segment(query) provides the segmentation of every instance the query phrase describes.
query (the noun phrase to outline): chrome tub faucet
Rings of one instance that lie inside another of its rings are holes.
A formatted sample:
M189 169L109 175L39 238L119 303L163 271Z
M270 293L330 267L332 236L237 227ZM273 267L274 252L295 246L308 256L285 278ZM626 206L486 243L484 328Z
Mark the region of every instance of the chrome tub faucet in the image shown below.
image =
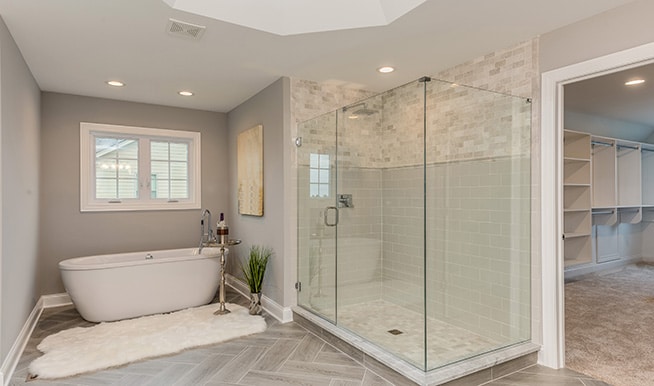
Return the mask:
M198 253L199 254L201 253L203 248L211 244L215 244L217 241L216 237L213 232L211 225L211 213L207 208L202 212L201 219L201 235ZM204 225L206 221L206 226Z

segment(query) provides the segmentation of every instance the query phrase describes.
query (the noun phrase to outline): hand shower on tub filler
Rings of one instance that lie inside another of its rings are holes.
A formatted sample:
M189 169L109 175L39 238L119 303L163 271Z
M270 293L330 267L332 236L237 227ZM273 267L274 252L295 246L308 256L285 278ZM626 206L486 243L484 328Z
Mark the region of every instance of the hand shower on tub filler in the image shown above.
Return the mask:
M211 213L207 208L202 212L201 219L201 236L198 250L198 254L201 254L203 248L208 246L212 244L216 244L217 240L215 236L211 227ZM206 226L204 225L206 220Z

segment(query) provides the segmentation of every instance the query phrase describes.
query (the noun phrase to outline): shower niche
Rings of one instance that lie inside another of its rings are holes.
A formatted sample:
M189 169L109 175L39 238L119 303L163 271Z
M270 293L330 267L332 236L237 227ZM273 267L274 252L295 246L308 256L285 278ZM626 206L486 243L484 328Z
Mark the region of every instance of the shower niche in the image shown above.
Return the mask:
M531 194L530 189L531 104L529 100L431 79L426 77L298 124L297 154L298 238L298 306L338 328L348 331L419 370L427 371L531 340L530 285Z

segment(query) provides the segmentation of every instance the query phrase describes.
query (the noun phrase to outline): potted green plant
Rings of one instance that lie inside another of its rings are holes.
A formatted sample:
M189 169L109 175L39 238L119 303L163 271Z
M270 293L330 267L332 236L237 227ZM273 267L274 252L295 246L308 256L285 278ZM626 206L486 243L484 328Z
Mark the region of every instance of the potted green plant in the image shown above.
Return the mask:
M254 245L250 247L249 253L249 257L245 265L241 266L244 278L248 285L250 290L250 298L249 313L252 315L256 315L260 314L262 309L261 304L261 293L264 276L267 264L270 257L272 256L273 252L271 248Z

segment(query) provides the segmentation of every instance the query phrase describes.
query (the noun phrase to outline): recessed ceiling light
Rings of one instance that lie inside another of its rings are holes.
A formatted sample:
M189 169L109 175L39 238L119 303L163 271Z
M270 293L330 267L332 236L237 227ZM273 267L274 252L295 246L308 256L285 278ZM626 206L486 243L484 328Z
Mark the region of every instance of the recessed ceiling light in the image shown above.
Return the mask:
M184 96L190 96L194 95L193 92L187 91L179 91L178 94Z
M394 71L395 70L394 67L388 66L384 66L377 69L377 71L381 73L390 73Z
M635 79L633 80L632 80L625 82L625 85L629 86L641 84L645 82L645 80L643 79Z
M121 87L125 85L124 83L116 80L111 80L106 82L108 85L116 87Z

